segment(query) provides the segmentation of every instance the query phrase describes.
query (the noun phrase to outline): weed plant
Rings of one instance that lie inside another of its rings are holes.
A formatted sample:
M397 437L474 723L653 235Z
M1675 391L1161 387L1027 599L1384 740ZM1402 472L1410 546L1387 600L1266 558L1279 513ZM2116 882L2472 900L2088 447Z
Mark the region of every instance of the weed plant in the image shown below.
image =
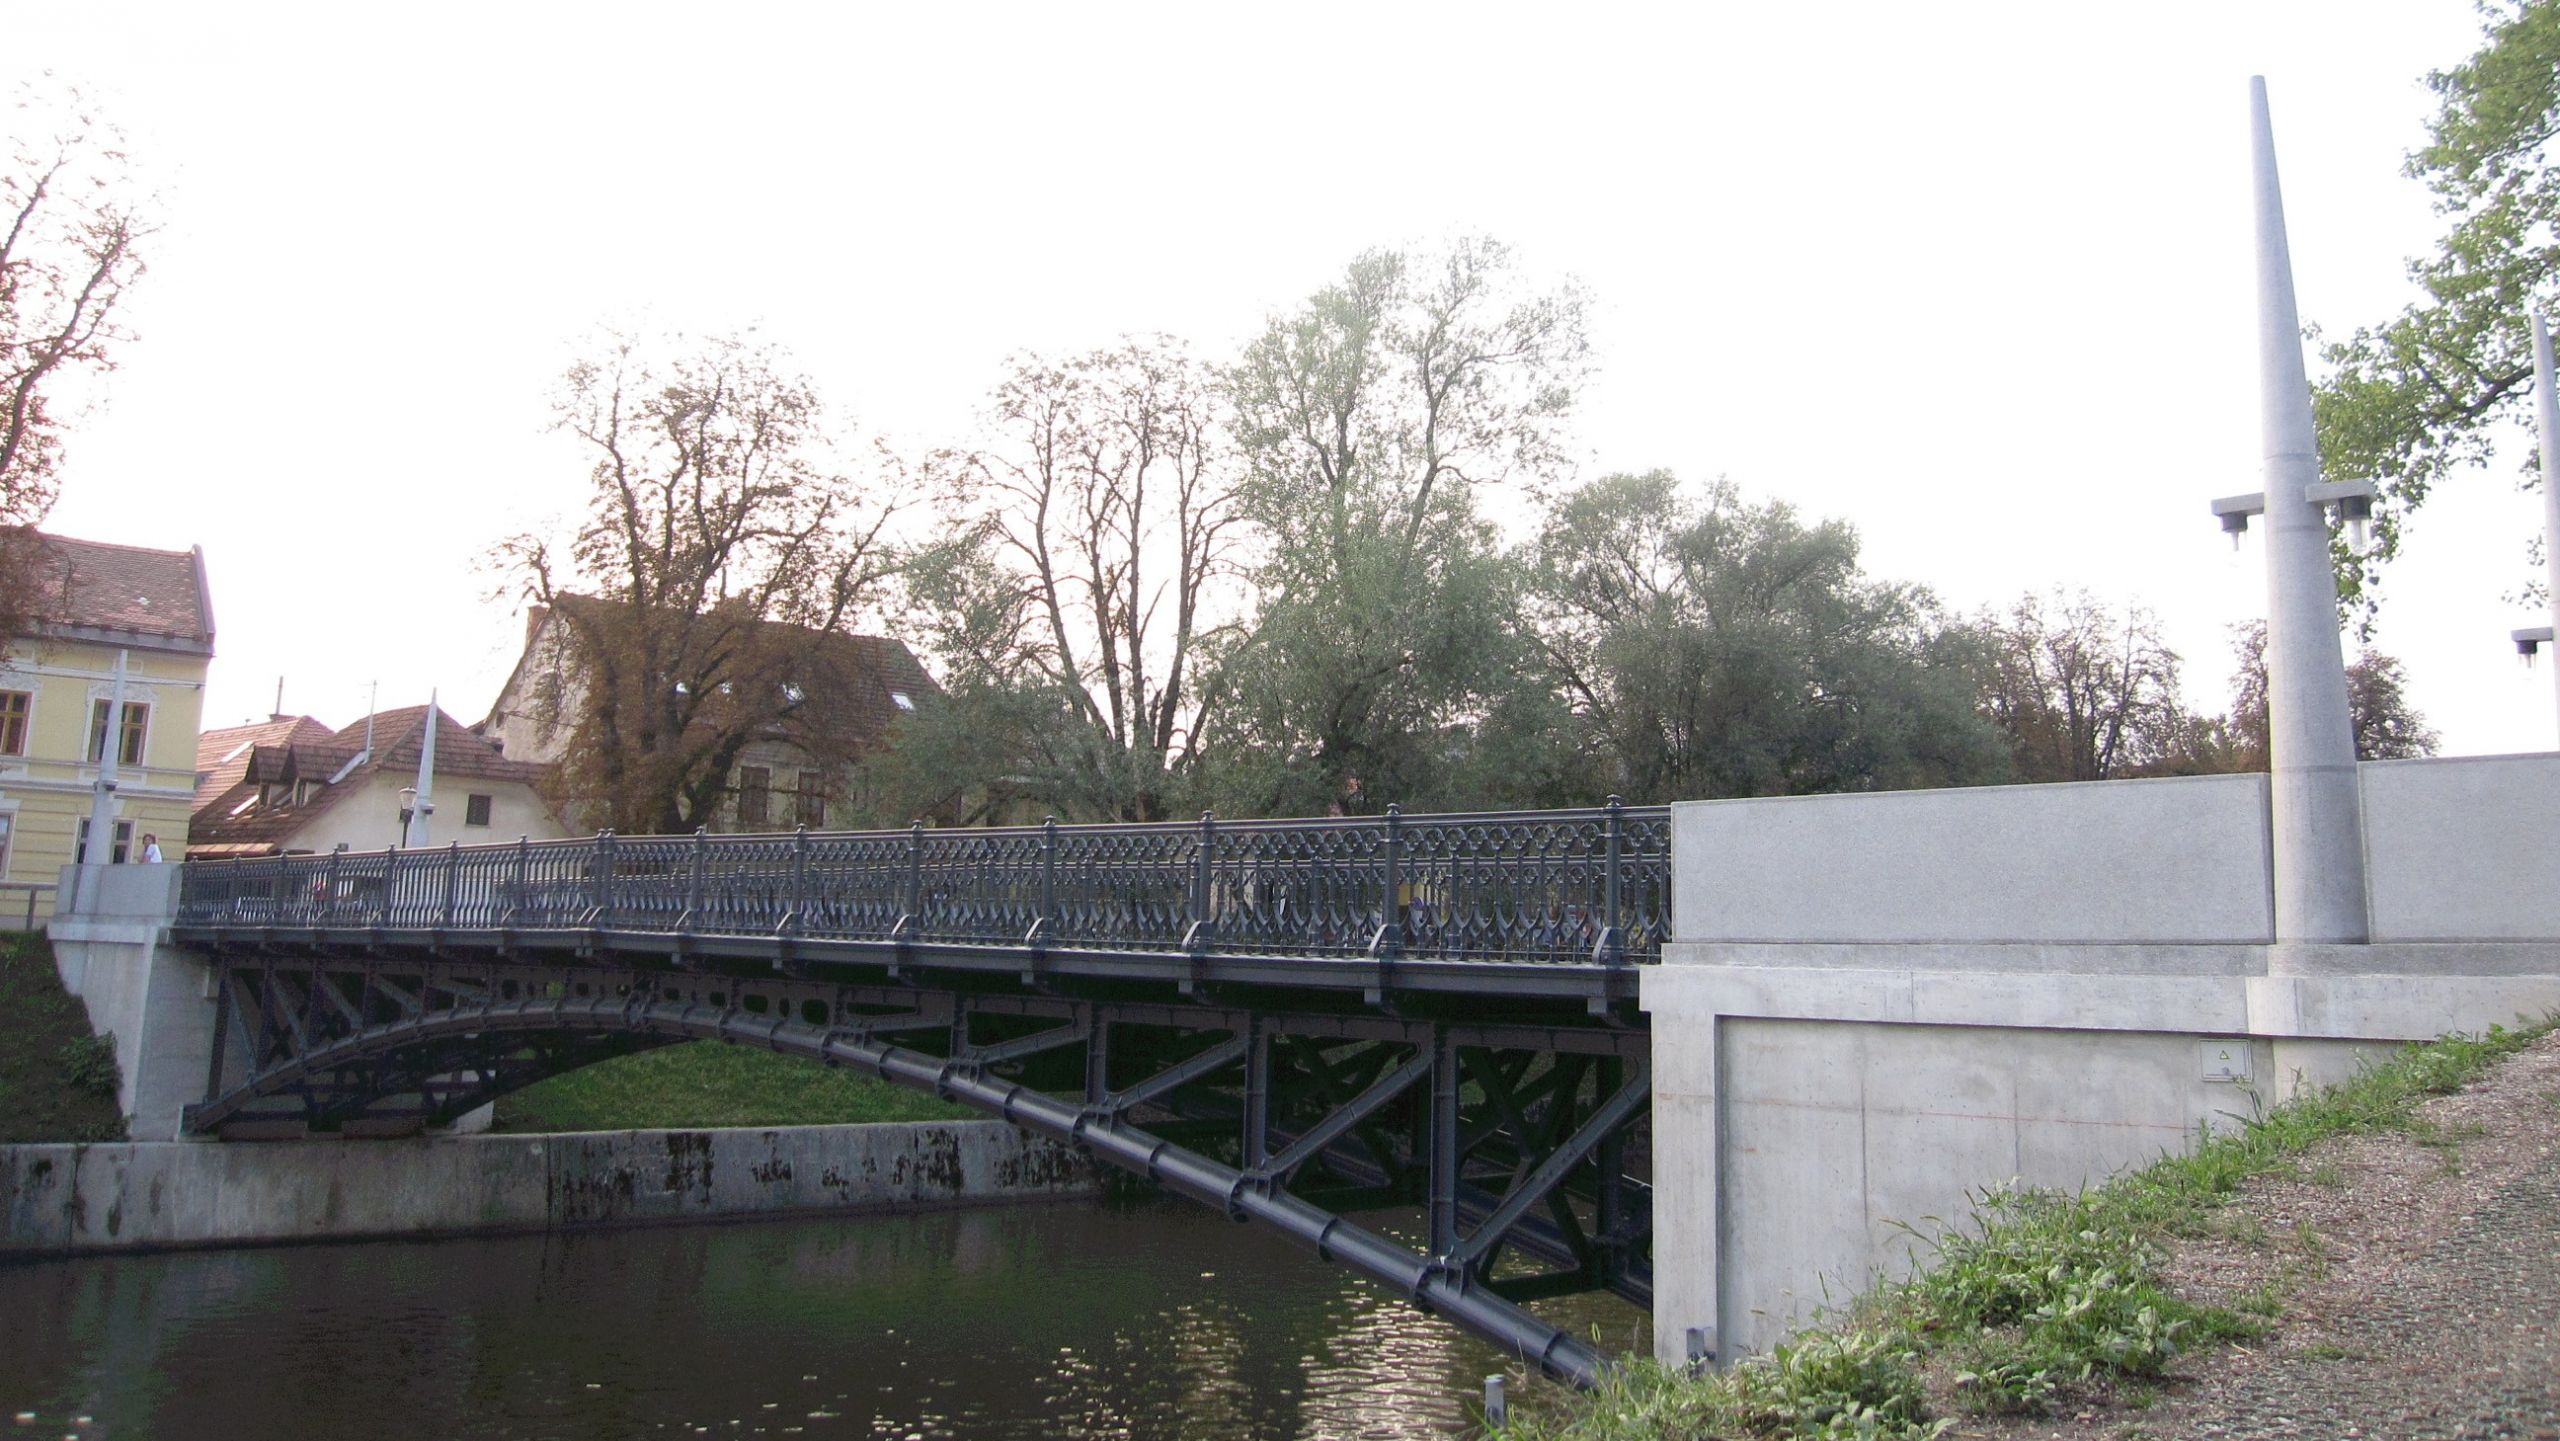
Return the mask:
M2128 1394L2155 1395L2156 1379L2185 1347L2257 1336L2282 1308L2282 1288L2274 1286L2231 1309L2197 1306L2165 1293L2157 1283L2163 1243L2171 1236L2198 1234L2243 1181L2283 1168L2299 1153L2331 1137L2397 1129L2448 1146L2414 1111L2420 1100L2457 1089L2552 1028L2549 1018L2535 1026L2413 1045L2344 1082L2199 1136L2195 1149L2078 1194L2002 1189L1976 1195L1968 1224L1935 1238L1930 1264L1853 1306L1841 1324L1799 1332L1766 1356L1695 1376L1632 1360L1587 1394L1548 1393L1491 1434L1505 1441L1715 1441L1719 1438L1918 1438L1939 1436L1953 1422L1931 1415L1921 1376L1930 1367L1948 1375L1959 1408L1996 1412L2037 1411L2093 1381L2122 1385ZM2326 1254L2315 1233L2298 1237L2317 1266ZM2320 1184L2339 1184L2334 1167L2312 1172Z

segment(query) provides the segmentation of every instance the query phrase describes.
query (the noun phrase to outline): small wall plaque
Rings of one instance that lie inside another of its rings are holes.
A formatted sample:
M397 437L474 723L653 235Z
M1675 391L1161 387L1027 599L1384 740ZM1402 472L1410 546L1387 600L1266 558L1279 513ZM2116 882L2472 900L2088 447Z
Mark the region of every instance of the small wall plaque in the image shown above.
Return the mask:
M2247 1082L2253 1078L2251 1045L2246 1039L2208 1040L2200 1042L2201 1076L2204 1081L2234 1083Z

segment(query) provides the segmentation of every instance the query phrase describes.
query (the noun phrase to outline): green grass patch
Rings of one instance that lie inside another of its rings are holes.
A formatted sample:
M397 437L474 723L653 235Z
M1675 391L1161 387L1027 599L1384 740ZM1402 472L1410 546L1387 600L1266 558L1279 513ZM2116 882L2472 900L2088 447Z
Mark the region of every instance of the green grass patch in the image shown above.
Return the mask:
M1632 1360L1591 1393L1541 1392L1492 1435L1508 1441L1633 1441L1638 1438L1934 1437L1953 1423L1932 1413L1922 1375L1945 1377L1954 1407L1980 1412L2034 1412L2098 1382L2145 1397L2182 1349L2259 1335L2282 1308L2282 1287L2273 1287L2231 1309L2198 1306L2165 1293L2157 1282L2164 1243L2173 1236L2252 1230L2263 1244L2264 1226L2216 1226L2215 1213L2245 1180L2287 1167L2303 1151L2332 1137L2395 1130L2449 1150L2453 1142L2415 1113L2420 1101L2456 1090L2553 1028L2549 1019L2535 1026L2414 1045L2347 1081L2199 1138L2196 1148L2078 1194L1998 1190L1976 1197L1969 1228L1937 1239L1934 1258L1905 1282L1862 1299L1838 1325L1801 1331L1766 1356L1695 1377ZM2294 1237L2313 1267L2325 1265L2327 1248L2305 1227Z
M91 1034L84 1006L60 984L49 940L40 932L0 933L0 1143L75 1142L123 1139L126 1125L117 1105L119 1071L111 1039Z
M743 1127L962 1119L977 1113L855 1072L827 1068L812 1061L715 1041L696 1041L616 1058L536 1083L497 1101L495 1130L520 1132Z

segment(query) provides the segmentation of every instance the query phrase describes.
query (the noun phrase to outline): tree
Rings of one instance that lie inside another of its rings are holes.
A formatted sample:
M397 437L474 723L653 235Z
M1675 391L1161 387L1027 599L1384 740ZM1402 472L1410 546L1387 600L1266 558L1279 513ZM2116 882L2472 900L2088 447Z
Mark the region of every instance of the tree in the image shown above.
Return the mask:
M956 730L985 767L977 809L1005 794L1075 819L1158 820L1175 813L1192 788L1205 707L1217 690L1199 679L1204 649L1238 618L1218 587L1229 578L1239 528L1235 476L1220 437L1211 378L1172 341L1156 337L1057 362L1019 357L992 396L985 444L947 458L969 517L964 550L916 588L949 669L947 702L915 730ZM989 743L1016 746L1009 763Z
M1221 783L1231 805L1264 812L1426 802L1448 783L1529 654L1510 619L1516 586L1477 504L1478 489L1510 482L1538 492L1564 473L1563 429L1589 361L1582 298L1576 289L1526 290L1499 243L1468 239L1433 257L1368 251L1294 313L1273 318L1230 373L1237 439L1247 468L1238 507L1255 528L1258 601L1250 631L1221 654L1233 702L1211 716L1209 736L1235 752Z
M79 372L101 373L113 369L115 348L132 337L119 316L127 291L145 272L140 246L153 230L136 201L119 130L90 111L76 91L54 95L23 85L16 96L5 170L0 168L0 524L8 538L0 547L0 624L15 634L31 601L22 571L32 554L19 532L42 521L57 494L64 426L52 400L62 379Z
M2407 698L2405 671L2397 659L2368 649L2347 667L2351 721L2358 760L2415 759L2434 754L2441 740ZM2259 620L2234 627L2234 648L2237 660L2233 702L2226 725L2224 759L2214 770L2264 771L2269 763L2265 623Z
M2560 302L2560 175L2550 164L2549 141L2560 128L2560 4L2553 0L2482 5L2488 17L2482 48L2464 63L2426 78L2441 103L2426 144L2408 156L2405 172L2429 186L2448 227L2432 254L2409 265L2425 296L2390 321L2324 347L2333 373L2314 390L2315 414L2324 461L2331 475L2375 478L2385 493L2374 549L2360 562L2341 555L2342 600L2371 610L2370 569L2398 553L2401 517L2418 509L2445 478L2488 461L2501 434L2526 417L2532 368L2528 312Z
M2018 780L2026 781L2090 781L2153 773L2173 764L2189 741L2189 729L2177 699L2179 657L2162 642L2154 615L2136 607L2120 617L2087 595L2057 595L2024 597L2003 616L1986 612L1976 623L1983 645L1979 703L2007 740Z
M560 779L567 805L618 830L669 834L716 823L738 755L755 739L778 735L830 769L851 764L853 732L842 707L812 702L843 693L853 658L840 633L895 563L881 536L894 507L870 503L836 463L818 396L776 350L737 338L652 343L614 334L600 357L571 366L554 404L556 425L591 453L585 518L564 548L539 535L517 535L500 552L528 598L553 609L567 650L533 700L544 723L568 731Z
M1941 624L1926 593L1864 576L1852 528L1838 521L1807 525L1785 504L1749 505L1728 482L1691 496L1666 472L1607 477L1555 502L1535 547L1536 616L1547 667L1574 704L1582 754L1596 762L1608 788L1642 801L1966 784L2002 778L2007 770L1996 737L1975 711L1963 635Z

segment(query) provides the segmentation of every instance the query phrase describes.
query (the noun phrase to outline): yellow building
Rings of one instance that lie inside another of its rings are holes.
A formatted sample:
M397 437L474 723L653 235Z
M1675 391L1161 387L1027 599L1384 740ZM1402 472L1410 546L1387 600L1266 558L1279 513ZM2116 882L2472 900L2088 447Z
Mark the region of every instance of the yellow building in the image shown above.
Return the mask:
M17 923L32 910L39 920L51 912L50 886L63 866L82 858L102 758L112 730L117 760L109 859L140 861L144 837L156 836L165 861L180 860L195 790L196 741L215 628L201 549L173 552L38 535L28 633L10 638L0 659L0 925ZM119 654L126 665L123 712L111 722L109 713Z

